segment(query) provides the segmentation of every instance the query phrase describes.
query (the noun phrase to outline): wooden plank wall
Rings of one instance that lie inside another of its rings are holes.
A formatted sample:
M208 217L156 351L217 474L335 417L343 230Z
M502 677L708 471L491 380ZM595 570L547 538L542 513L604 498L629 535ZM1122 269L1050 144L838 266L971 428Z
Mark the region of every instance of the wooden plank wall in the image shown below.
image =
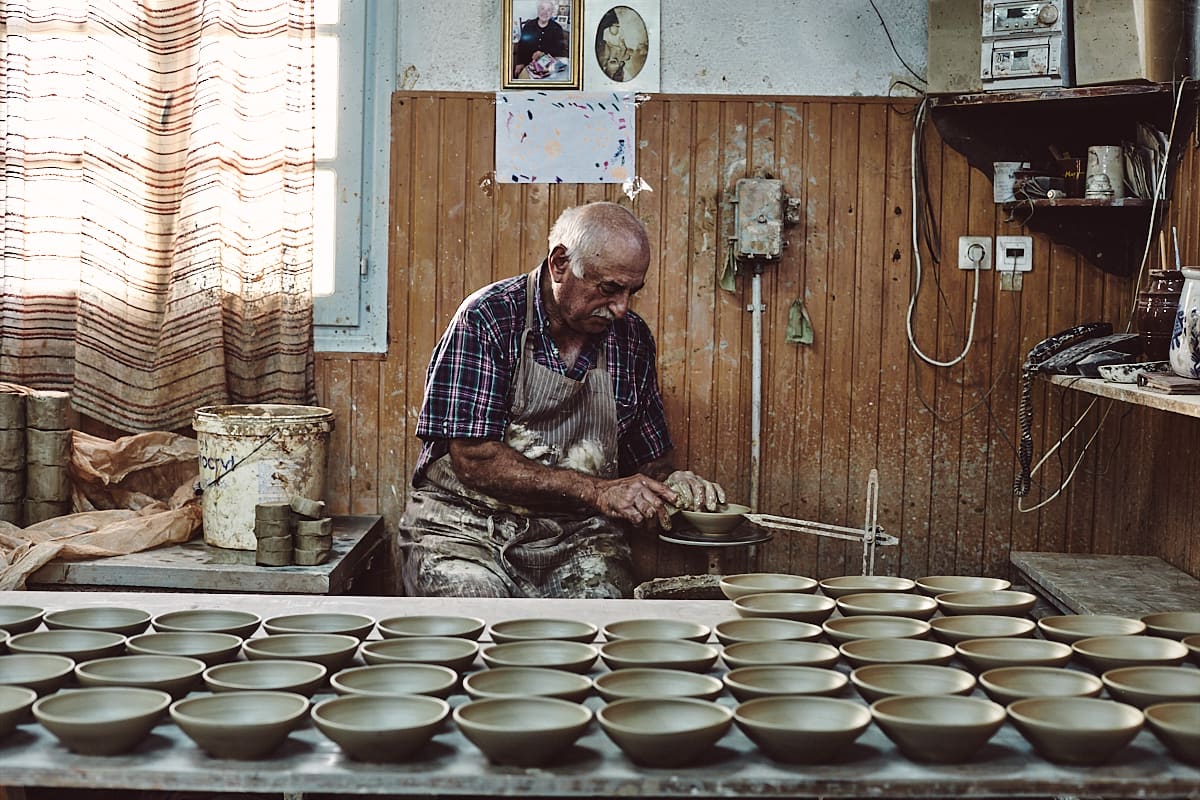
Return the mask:
M602 198L627 203L646 224L656 250L646 288L634 305L657 334L662 385L680 463L722 482L734 501L748 498L751 336L749 276L739 275L736 294L717 286L734 220L729 198L739 177L778 177L803 210L782 259L765 270L763 454L760 511L859 528L865 520L868 470L880 471L879 523L902 544L880 550L876 571L911 576L945 573L1007 575L1009 549L1155 554L1200 575L1200 554L1188 550L1186 534L1197 511L1194 495L1173 496L1164 487L1196 486L1197 422L1126 407L1113 407L1063 496L1028 514L1013 499L1019 366L1025 352L1045 335L1086 319L1124 319L1131 307L1134 282L1105 274L1067 249L1036 236L1033 268L1020 291L1001 291L995 273L983 274L972 346L959 365L935 369L912 355L905 322L918 266L912 255L911 147L915 100L863 98L652 97L637 116L637 171L652 189L630 201L612 186L496 184L492 179L494 98L483 94L399 93L394 97L389 282L389 350L385 357L319 353L318 380L321 400L336 411L328 497L335 512L381 512L394 530L418 450L414 430L429 352L462 297L483 283L530 269L544 256L548 227L563 207ZM912 332L923 352L948 361L964 348L973 296L973 275L956 269L957 236L1022 233L993 202L989 180L945 146L931 126L922 135L934 231L923 245ZM724 570L771 569L823 577L860 571L861 548L837 540L780 533L755 551L725 551ZM1036 387L1035 455L1056 442L1087 404L1077 393ZM640 577L703 573L707 554L643 537L635 545ZM1100 416L1095 409L1043 471L1029 507L1055 490ZM816 330L812 347L785 341L789 307L802 300ZM1195 204L1188 200L1171 211L1188 230L1184 255L1199 260ZM1191 154L1184 169L1197 174Z

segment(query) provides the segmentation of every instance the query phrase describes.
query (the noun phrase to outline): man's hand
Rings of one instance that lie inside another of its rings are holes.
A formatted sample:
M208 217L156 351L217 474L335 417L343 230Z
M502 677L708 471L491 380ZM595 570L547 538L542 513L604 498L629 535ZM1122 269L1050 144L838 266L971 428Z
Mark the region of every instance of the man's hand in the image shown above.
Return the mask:
M687 510L698 510L713 511L726 502L725 490L719 484L705 479L688 470L675 470L666 479L665 483L678 497L675 506Z
M594 505L599 511L607 516L624 520L638 526L644 526L656 518L664 528L670 528L667 505L676 503L678 499L676 492L666 485L643 474L635 475L606 482L596 497Z

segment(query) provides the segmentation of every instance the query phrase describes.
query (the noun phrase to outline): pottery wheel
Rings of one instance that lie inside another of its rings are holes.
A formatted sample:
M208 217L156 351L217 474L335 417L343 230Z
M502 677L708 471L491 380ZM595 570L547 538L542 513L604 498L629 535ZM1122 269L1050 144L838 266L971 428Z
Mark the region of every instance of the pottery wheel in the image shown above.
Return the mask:
M667 543L693 547L702 547L706 549L708 560L708 574L721 574L720 554L724 548L751 546L771 539L773 534L769 531L752 527L741 526L730 534L714 535L701 534L692 530L675 530L659 533L659 539Z

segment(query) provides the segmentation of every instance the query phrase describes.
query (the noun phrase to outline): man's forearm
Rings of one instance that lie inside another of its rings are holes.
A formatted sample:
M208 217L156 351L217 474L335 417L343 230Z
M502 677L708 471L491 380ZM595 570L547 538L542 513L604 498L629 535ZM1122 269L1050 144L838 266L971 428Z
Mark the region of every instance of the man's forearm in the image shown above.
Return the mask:
M600 479L578 471L544 465L526 457L505 443L493 441L456 441L451 443L450 450L453 467L460 480L469 488L510 503L528 506L565 507L583 505L595 507Z

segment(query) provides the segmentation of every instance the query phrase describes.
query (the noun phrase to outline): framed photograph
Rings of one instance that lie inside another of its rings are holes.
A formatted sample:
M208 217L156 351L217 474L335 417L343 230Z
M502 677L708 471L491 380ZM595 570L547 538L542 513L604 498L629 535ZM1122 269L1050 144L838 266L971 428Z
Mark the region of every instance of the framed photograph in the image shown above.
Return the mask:
M580 18L581 0L501 0L503 8L501 71L501 88L506 89L578 89L581 83L580 42L581 29Z
M660 58L659 51L660 11L659 0L587 0L582 46L584 67L584 87L588 92L609 90L640 92L658 92L660 83Z

